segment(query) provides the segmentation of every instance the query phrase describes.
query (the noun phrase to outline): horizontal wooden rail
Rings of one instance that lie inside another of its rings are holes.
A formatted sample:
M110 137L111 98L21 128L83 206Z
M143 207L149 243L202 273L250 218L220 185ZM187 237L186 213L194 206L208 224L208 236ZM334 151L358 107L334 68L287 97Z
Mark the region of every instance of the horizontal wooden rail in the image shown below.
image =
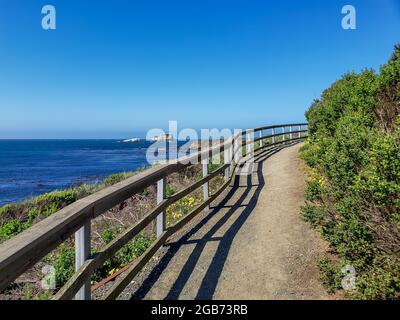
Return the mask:
M162 202L158 205L149 213L133 226L124 231L122 234L112 241L94 256L86 261L69 280L57 293L52 299L71 299L84 283L87 277L93 273L98 268L107 260L112 257L115 253L141 232L148 224L156 218L159 213L163 211L169 206L179 200L188 195L201 186L223 172L230 164L226 164L216 170L204 178L201 179L183 190L178 192Z
M139 257L137 262L130 268L128 270L124 276L117 280L110 290L106 293L105 299L108 300L117 298L124 289L131 281L134 277L142 268L145 264L151 257L145 253L143 256ZM204 202L183 217L174 225L167 229L166 233L162 235L167 239L175 233L184 226L198 214L202 211L224 191L231 181L232 175L231 178L224 183L218 190L216 193L215 193ZM147 250L153 252L152 247L157 247L157 250L160 246L159 241L155 241L157 242L150 248Z
M288 136L290 134L299 134L304 133L309 131L307 130L302 130L298 131L295 131L283 133L273 134L275 135L269 135L262 137L256 138L252 140L247 142L246 144L251 143L258 142L258 141L274 137L284 136Z
M274 134L264 136L256 138L250 140L242 139L242 141L240 147L241 147L234 151L234 156L242 151L242 147L249 145L249 144L253 144L256 142L262 141L269 138L274 138L282 136L286 136L290 134L299 134L308 132L308 130L301 130L299 131L285 132ZM266 147L283 143L284 141L280 141L277 143L269 143L263 146ZM287 141L285 142L289 141L291 140L285 140ZM294 140L293 137L292 140Z
M304 133L309 131L307 130L301 130L299 131L295 131L283 133L274 134L272 135L268 135L261 137L255 138L250 140L246 140L242 145L243 146L257 142L259 142L259 141L274 137L287 136L291 133L292 134L299 134ZM288 141L290 140L285 140ZM282 142L281 140L280 143ZM269 143L268 145L270 145Z
M290 127L308 126L308 123L295 123L291 124L277 125L272 125L260 127L252 129L248 129L243 131L243 134L247 134L253 132L265 131L266 130L276 129Z
M260 147L254 151L286 142L294 141L305 138L300 135L308 130L291 131L293 126L308 126L304 123L299 124L288 124L262 127L237 133L226 140L204 150L200 150L193 154L169 161L165 164L158 164L123 181L77 201L34 225L25 231L0 245L0 290L4 289L11 282L85 225L90 226L91 220L150 186L158 183L172 173L179 172L191 165L220 154L224 155L224 164L212 173L203 172L204 177L182 190L167 198L161 199L156 207L138 222L126 230L94 255L83 258L83 263L78 265L75 273L63 287L54 295L52 299L71 299L87 282L95 271L107 260L142 231L148 225L166 211L168 207L202 186L207 191L201 204L186 215L174 225L162 231L157 239L114 285L107 294L105 298L116 298L123 289L152 256L165 241L169 237L182 227L201 211L208 208L209 204L227 187L235 174L235 168L241 163L236 161L236 152L234 148L238 142L238 150L242 150L246 145L269 138L273 139L272 143L264 144L260 143ZM209 181L222 173L225 173L226 181L215 193L207 198L208 186L204 187ZM290 132L267 135L263 136L263 130L285 128L290 126ZM290 135L291 139L275 142L274 137ZM248 135L260 130L260 137L253 139L247 139ZM293 134L299 134L298 138L293 138ZM244 143L242 136L246 136Z

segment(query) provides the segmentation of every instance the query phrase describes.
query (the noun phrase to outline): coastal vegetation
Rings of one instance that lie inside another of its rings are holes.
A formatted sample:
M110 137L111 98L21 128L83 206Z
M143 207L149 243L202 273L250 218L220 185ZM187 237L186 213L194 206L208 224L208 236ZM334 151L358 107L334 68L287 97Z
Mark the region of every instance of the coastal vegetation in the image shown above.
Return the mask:
M307 202L302 211L303 217L319 230L324 238L329 242L333 254L322 257L318 264L322 273L322 281L330 292L342 290L347 265L355 268L355 287L343 292L346 296L357 299L400 299L400 115L400 46L396 46L393 55L377 74L372 70L365 70L360 73L351 72L345 75L322 93L321 98L315 101L306 113L309 124L309 137L302 150L302 156L309 168L309 178L305 193Z
M89 195L101 189L119 182L135 174L135 172L126 172L113 174L104 179L101 183L95 184L81 184L64 190L47 193L27 200L22 202L5 205L0 208L0 243L8 239L25 230L35 223L58 211L64 207L74 202L79 199Z
M145 169L141 167L138 171L132 172L117 173L109 176L97 184L83 184L41 195L19 203L8 204L0 208L0 243L8 240L40 221L72 203L104 188L115 184L136 174ZM0 299L48 299L53 294L53 290L43 290L40 286L40 282L44 275L40 271L43 265L47 264L55 267L56 290L66 283L75 271L75 261L74 240L70 238L48 255L39 263L28 271L29 282L19 278L0 293ZM156 205L156 186L151 186L123 202L92 221L92 253L94 254L101 248L111 242L114 238L128 227L138 221ZM141 255L151 244L155 239L155 224L153 223L125 246L113 257L105 262L92 276L92 284L112 275ZM166 218L167 226L171 225L200 204L203 200L202 190L197 190L176 202L166 210ZM168 197L198 180L202 177L201 165L194 165L187 168L182 172L171 174L167 181L166 196ZM222 176L218 176L210 181L211 192L215 191L224 181ZM217 169L221 165L218 163L209 163L209 172Z

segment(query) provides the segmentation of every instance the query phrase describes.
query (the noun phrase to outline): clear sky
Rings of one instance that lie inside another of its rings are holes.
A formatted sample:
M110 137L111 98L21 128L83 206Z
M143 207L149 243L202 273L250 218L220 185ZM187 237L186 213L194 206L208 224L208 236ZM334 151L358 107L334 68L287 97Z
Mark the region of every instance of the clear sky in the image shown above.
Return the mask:
M0 29L0 138L120 138L133 136L155 127L165 128L170 120L177 120L180 128L247 128L261 125L304 120L304 112L321 91L347 71L370 67L376 69L388 59L395 44L400 42L400 0L349 0L345 1L325 0L277 0L273 1L233 0L106 0L102 1L64 0L1 0ZM41 9L44 4L53 4L57 11L57 29L44 31L41 26ZM357 30L343 30L341 26L341 8L348 3L357 9Z

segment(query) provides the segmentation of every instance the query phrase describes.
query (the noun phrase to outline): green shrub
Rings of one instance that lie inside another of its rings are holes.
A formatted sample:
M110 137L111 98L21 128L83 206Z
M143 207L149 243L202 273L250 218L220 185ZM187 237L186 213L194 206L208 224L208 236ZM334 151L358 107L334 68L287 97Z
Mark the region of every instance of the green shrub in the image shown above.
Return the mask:
M178 190L174 187L170 185L167 185L166 188L166 197L170 197L176 193L177 191Z
M309 204L307 204L301 208L301 212L304 219L304 220L308 222L314 226L322 225L322 223L326 215L325 210L323 207L321 207Z
M179 220L184 216L196 208L203 200L203 195L198 190L177 201L168 207L166 211L166 218L167 226L171 226Z
M44 210L48 210L50 208L54 207L61 208L74 202L77 200L77 194L75 190L71 189L65 189L67 190L57 191L51 192L37 197L35 200L36 204Z
M151 244L155 239L152 237L147 237L143 235L139 235L122 248L110 259L109 259L99 268L96 271L92 276L92 281L98 281L110 275L118 269L131 262L136 258L142 255L145 251ZM107 228L102 235L102 239L105 244L109 243L114 240L118 232L114 229Z
M145 251L151 244L154 239L152 238L146 237L142 235L139 235L122 248L117 254L116 257L118 260L119 265L123 265L127 264L133 260L133 259L138 257L142 255Z
M400 209L400 167L399 146L395 136L383 133L376 129L371 137L371 143L370 147L366 152L366 156L369 160L365 164L355 182L355 190L368 196L368 198L379 206L390 206Z
M317 141L312 142L312 138L310 137L304 144L300 149L301 153L300 154L301 158L305 161L308 166L312 167L316 167L318 163L317 159L321 153L320 148L320 144L315 142Z
M50 255L47 259L48 263L52 265L55 269L55 273L56 283L57 287L62 287L69 279L73 275L75 271L75 254L74 247L67 244L61 244L54 253Z
M45 290L45 291L37 293L34 298L36 300L50 300L52 296L53 295L52 290Z
M1 207L0 208L0 218L9 214L13 209L11 205L5 205Z
M110 186L120 182L132 176L133 174L134 173L125 172L123 173L119 173L113 174L104 179L103 184L106 186Z
M150 194L149 189L150 188L146 188L141 192L141 196L146 197Z
M77 200L77 196L75 191L71 189L68 189L63 191L57 191L41 195L24 203L4 206L0 208L0 213L3 215L8 215L16 218L5 220L7 221L0 226L0 242L7 240L28 228L33 224L37 217L44 218L54 213Z
M345 259L352 261L352 265L362 268L366 267L372 261L374 252L372 244L373 240L368 227L357 219L353 218L332 225L332 228L328 229L326 226L323 230L323 235L336 249L337 253Z
M102 183L95 185L83 184L63 190L50 192L33 198L20 203L8 204L0 207L0 243L7 240L28 228L38 220L36 219L42 219L51 215L81 198L89 195L97 191L106 186L112 185L133 175L133 172L124 173L114 174L105 179ZM148 190L144 190L144 195L148 194Z
M118 232L115 228L105 228L102 233L101 236L103 243L106 244L110 243L113 239L114 240Z
M400 47L396 47L395 52L387 64L382 67L379 74L366 70L359 74L352 72L344 76L323 92L321 98L315 101L306 113L309 125L310 136L301 150L301 156L312 169L313 176L307 184L305 195L309 203L301 209L304 219L319 229L340 259L336 264L324 260L318 264L323 274L323 281L331 291L339 288L337 281L339 266L345 263L353 265L357 272L357 286L350 296L360 299L390 299L399 297L400 262L399 241L400 209L400 116Z
M400 261L397 257L382 256L377 259L367 271L362 273L356 277L356 284L357 290L350 295L356 299L372 300L381 299L400 299Z
M315 178L311 178L307 183L305 192L305 196L306 200L313 201L320 201L322 200L323 192L324 189L322 180Z
M0 228L0 241L3 241L9 239L15 235L23 231L24 229L24 225L22 224L17 220L13 219L8 222L1 227Z
M322 283L326 289L328 293L333 293L337 290L342 288L341 282L343 278L343 274L341 273L341 269L338 264L325 257L320 259L317 263L317 265L320 271Z
M77 199L80 199L92 194L100 190L102 186L102 184L80 184L75 186L74 185L73 189L76 193L77 197Z

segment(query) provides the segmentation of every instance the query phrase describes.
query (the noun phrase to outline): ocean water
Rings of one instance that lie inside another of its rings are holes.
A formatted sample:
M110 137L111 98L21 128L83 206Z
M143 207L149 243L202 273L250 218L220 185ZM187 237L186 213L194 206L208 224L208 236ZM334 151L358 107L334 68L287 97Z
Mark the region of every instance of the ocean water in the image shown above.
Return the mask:
M23 200L44 193L82 183L95 183L113 173L135 170L143 166L149 165L146 159L146 150L150 143L146 141L131 143L124 143L119 140L0 140L0 205Z

